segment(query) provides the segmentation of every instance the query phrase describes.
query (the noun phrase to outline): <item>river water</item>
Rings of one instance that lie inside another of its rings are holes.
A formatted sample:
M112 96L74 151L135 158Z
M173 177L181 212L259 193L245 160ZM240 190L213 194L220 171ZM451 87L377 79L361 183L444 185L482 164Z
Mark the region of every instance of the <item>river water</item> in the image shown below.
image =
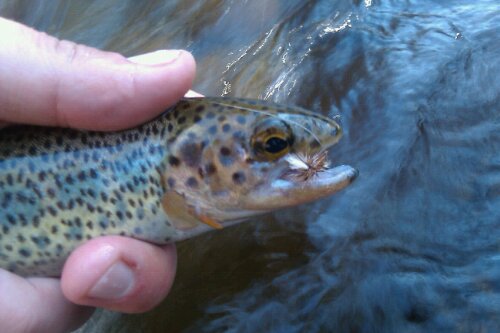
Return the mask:
M131 56L161 48L186 48L194 54L199 65L195 89L203 94L258 98L299 105L330 116L339 115L346 134L331 155L334 162L351 164L360 170L360 177L350 188L332 197L179 244L179 273L171 295L157 309L142 315L123 315L111 312L98 312L80 332L500 332L500 3L496 0L468 1L464 0L266 1L262 0L160 1L105 0L97 1L0 1L0 13L57 36Z

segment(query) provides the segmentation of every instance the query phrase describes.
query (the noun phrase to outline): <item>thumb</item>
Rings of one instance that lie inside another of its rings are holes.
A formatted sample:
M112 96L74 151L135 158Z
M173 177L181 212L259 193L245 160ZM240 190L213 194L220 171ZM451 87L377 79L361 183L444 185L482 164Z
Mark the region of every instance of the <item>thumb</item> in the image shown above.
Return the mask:
M76 329L86 321L93 312L93 308L81 306L73 304L65 298L62 292L59 280L51 278L22 278L0 268L0 332L67 332Z
M106 52L67 41L62 41L12 21L0 17L0 98L0 122L28 123L42 125L71 127L98 130L112 130L131 126L150 119L183 96L190 87L194 78L195 66L194 59L188 52L179 50L163 50L139 57L128 59L116 53Z

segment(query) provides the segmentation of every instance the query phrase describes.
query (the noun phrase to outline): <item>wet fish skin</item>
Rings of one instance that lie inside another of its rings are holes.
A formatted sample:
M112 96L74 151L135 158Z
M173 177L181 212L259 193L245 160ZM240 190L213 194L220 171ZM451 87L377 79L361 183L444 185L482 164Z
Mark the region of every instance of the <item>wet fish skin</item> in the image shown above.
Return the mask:
M186 239L206 231L234 223L255 215L317 199L335 192L350 184L357 174L353 168L344 167L307 182L285 178L290 166L287 158L292 154L313 154L321 152L335 144L341 136L341 127L333 120L300 108L283 106L262 101L224 98L195 98L183 100L154 120L132 129L114 132L96 132L71 129L25 126L13 126L0 130L0 267L22 275L57 276L70 252L86 240L103 235L124 235L160 244ZM273 193L265 188L279 189Z

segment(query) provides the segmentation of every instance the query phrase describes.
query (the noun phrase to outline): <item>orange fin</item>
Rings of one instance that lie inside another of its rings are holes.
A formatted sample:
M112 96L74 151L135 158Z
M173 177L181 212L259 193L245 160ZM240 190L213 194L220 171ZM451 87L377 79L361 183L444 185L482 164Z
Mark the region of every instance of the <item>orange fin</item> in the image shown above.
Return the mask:
M177 228L185 230L195 228L199 222L203 223L215 229L222 229L223 227L218 221L206 215L197 213L197 209L187 204L183 196L173 191L167 191L162 200L163 208L166 214L170 217Z
M197 217L200 221L201 222L211 227L219 230L223 228L223 226L217 221L207 216L201 215L197 215Z

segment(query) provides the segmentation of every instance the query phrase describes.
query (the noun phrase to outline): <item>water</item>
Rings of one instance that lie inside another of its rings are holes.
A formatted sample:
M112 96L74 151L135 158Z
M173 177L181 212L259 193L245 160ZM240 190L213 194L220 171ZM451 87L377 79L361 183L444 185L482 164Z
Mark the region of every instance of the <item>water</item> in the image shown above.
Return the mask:
M159 48L188 48L198 60L198 74L195 89L207 95L223 95L260 98L300 105L331 116L340 115L346 134L331 157L336 161L359 167L361 175L354 185L340 194L299 209L294 209L179 244L179 273L172 293L160 307L146 314L132 316L99 311L81 332L147 332L496 332L500 331L500 60L500 5L497 0L399 1L233 1L50 1L18 1L0 1L0 13L61 37L132 56Z

